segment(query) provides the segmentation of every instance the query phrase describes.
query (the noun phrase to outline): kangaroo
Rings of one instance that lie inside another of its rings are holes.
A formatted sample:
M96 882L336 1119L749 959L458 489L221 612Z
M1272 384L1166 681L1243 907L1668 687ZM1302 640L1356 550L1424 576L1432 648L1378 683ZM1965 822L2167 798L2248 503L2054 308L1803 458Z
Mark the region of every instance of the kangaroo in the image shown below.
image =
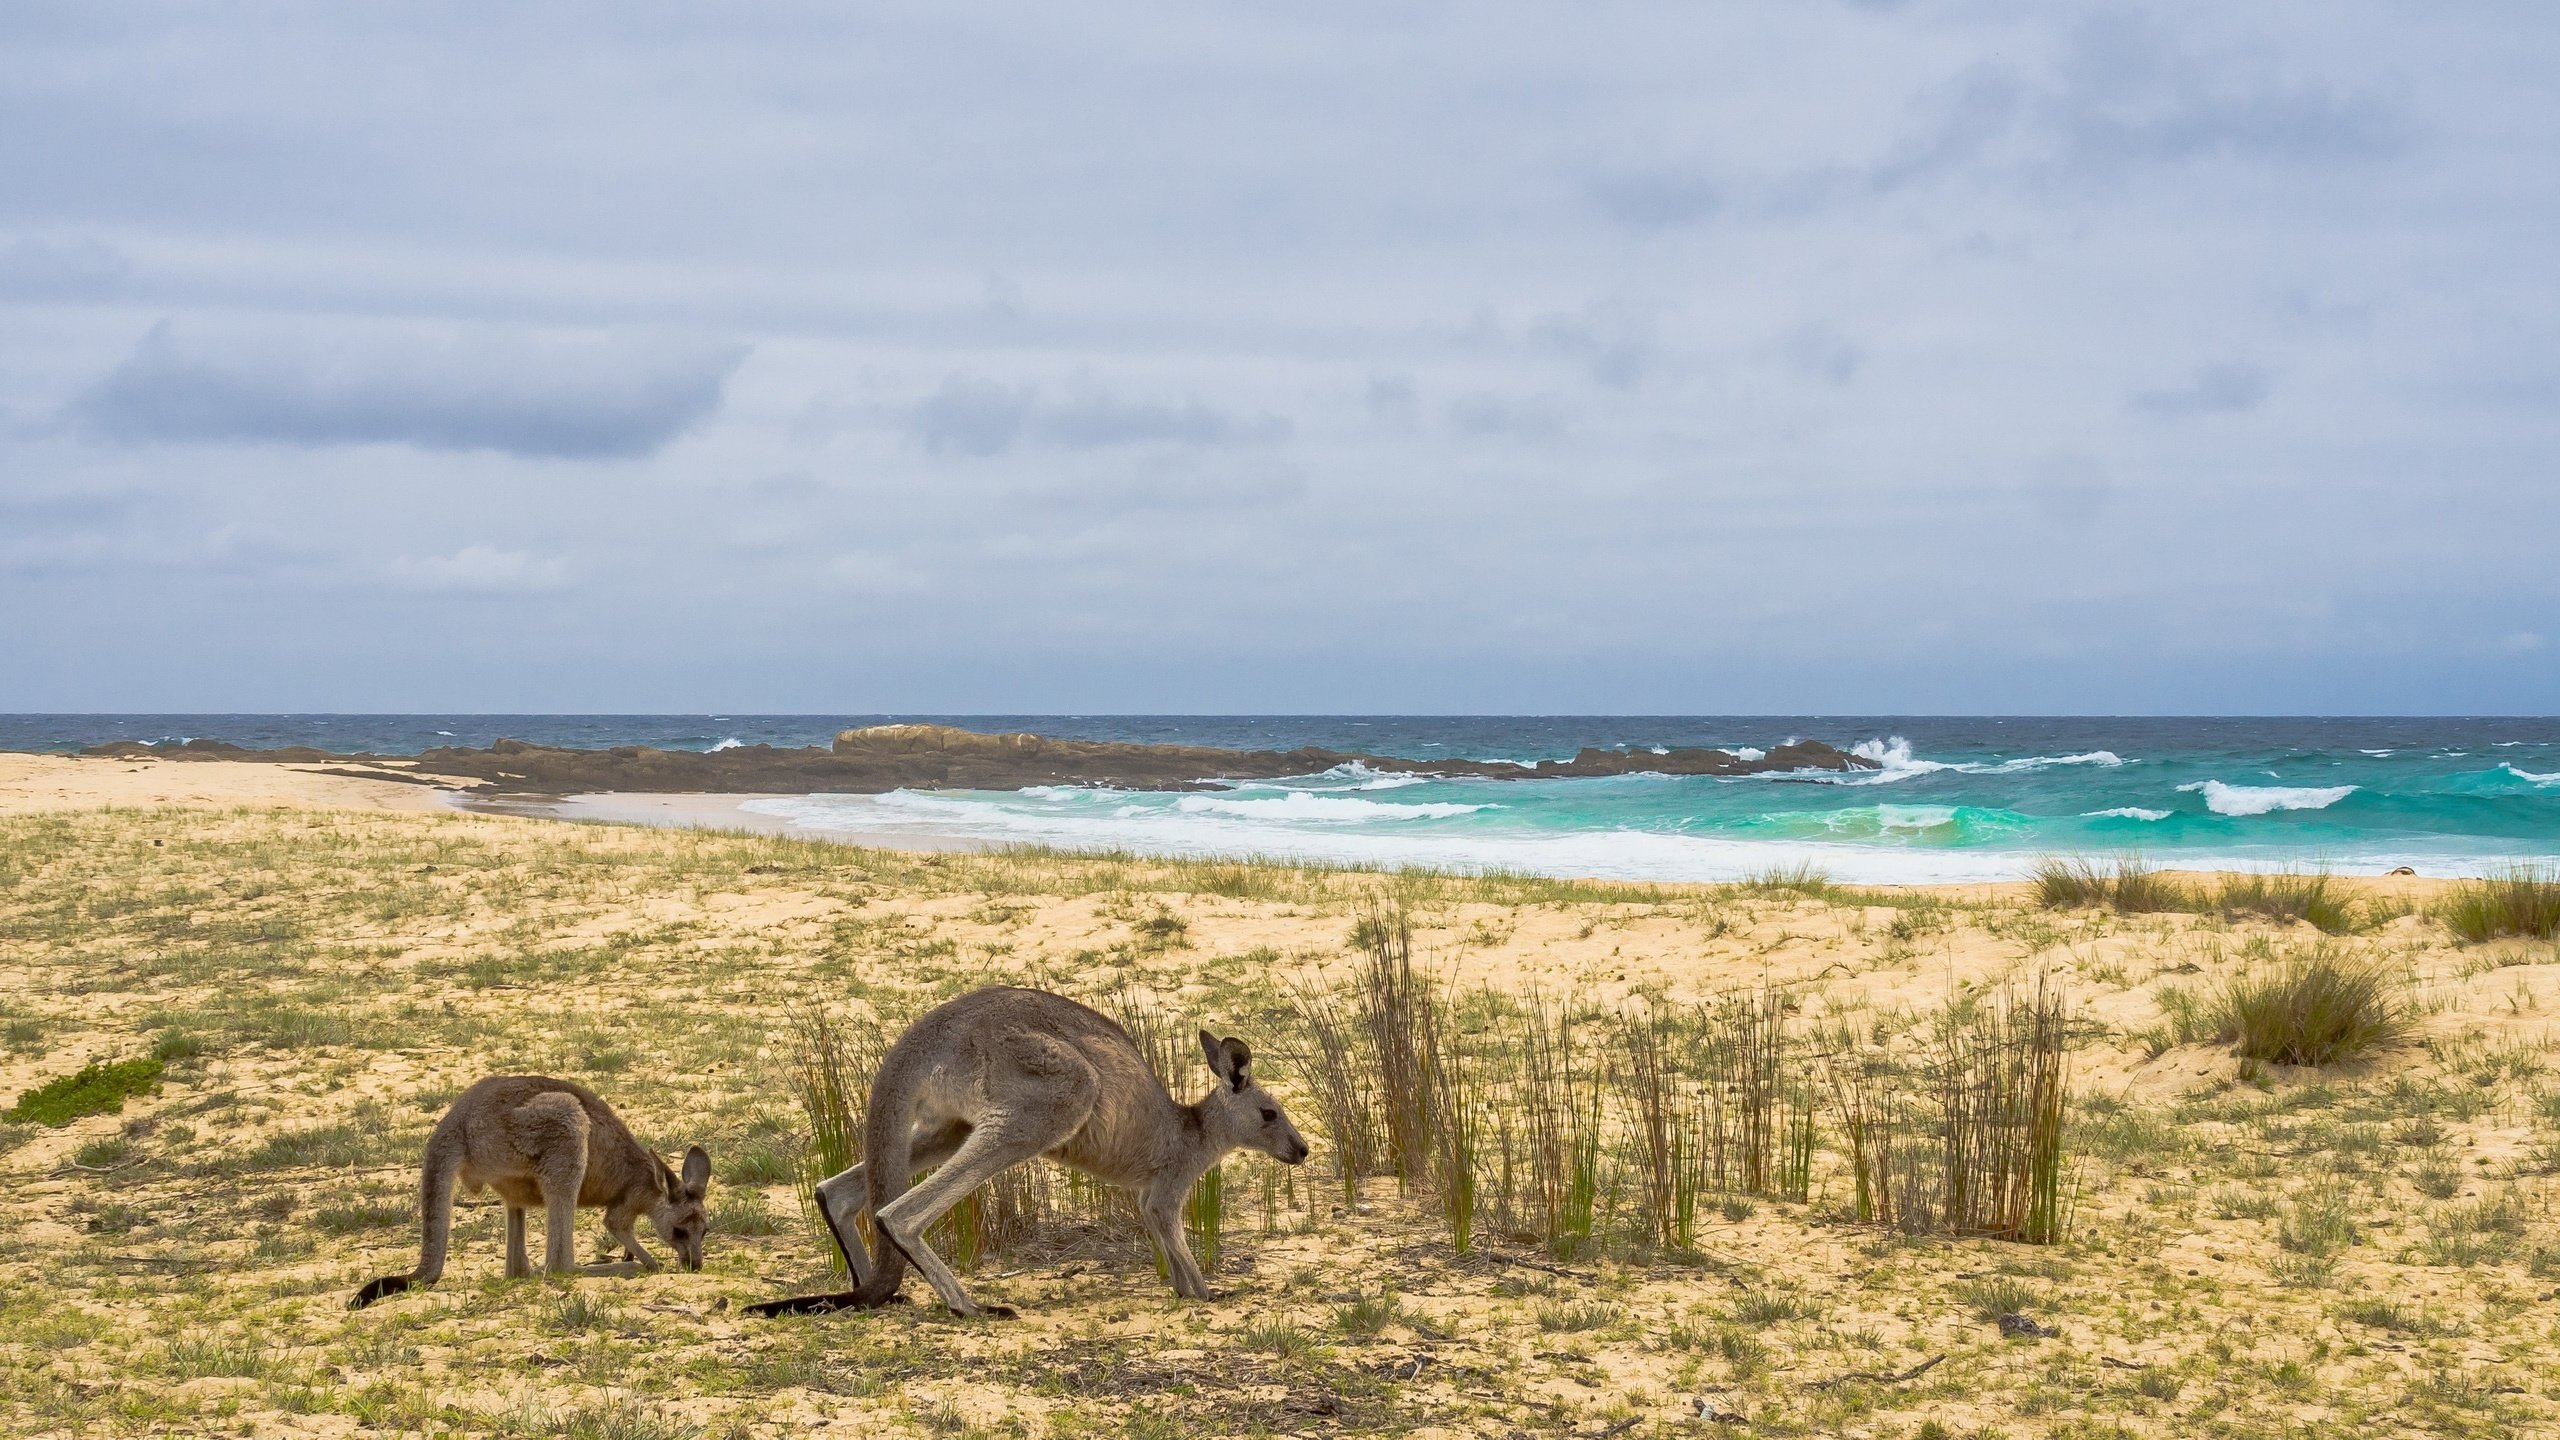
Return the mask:
M1199 1043L1218 1084L1196 1104L1176 1102L1119 1023L1081 1004L1050 992L997 986L958 997L915 1021L885 1054L871 1089L865 1121L864 1160L816 1186L817 1205L857 1283L852 1291L764 1302L747 1308L764 1316L874 1307L894 1302L907 1264L914 1263L952 1313L1013 1318L1009 1307L978 1305L922 1237L926 1228L984 1182L1013 1166L1043 1155L1133 1193L1143 1225L1166 1260L1178 1296L1209 1299L1209 1286L1184 1241L1179 1212L1192 1185L1230 1150L1252 1148L1293 1166L1306 1160L1310 1148L1273 1098L1252 1080L1250 1049L1240 1040L1199 1031ZM874 1246L867 1259L849 1227L864 1210L873 1216ZM911 1189L908 1182L920 1169L932 1172Z
M624 1250L624 1264L594 1268L586 1273L623 1273L660 1268L632 1231L643 1213L689 1271L700 1269L707 1217L704 1205L711 1160L700 1145L687 1150L680 1174L645 1147L602 1099L584 1086L544 1076L496 1076L480 1080L461 1095L438 1123L425 1146L420 1192L423 1231L421 1261L413 1272L371 1280L350 1300L348 1309L360 1309L386 1296L437 1283L447 1255L456 1182L471 1192L494 1188L506 1205L509 1278L532 1274L526 1250L526 1210L544 1208L547 1273L578 1272L574 1257L576 1210L604 1208L607 1229Z

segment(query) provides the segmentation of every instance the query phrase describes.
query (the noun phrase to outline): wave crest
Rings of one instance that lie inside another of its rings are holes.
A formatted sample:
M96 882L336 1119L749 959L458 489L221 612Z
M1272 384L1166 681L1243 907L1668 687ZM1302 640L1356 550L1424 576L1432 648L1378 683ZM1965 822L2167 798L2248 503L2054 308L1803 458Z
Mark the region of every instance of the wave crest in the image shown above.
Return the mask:
M2202 792L2208 809L2214 813L2235 818L2262 815L2278 811L2317 810L2326 808L2354 793L2359 787L2352 785L2324 787L2243 786L2208 779L2178 786L2179 792Z

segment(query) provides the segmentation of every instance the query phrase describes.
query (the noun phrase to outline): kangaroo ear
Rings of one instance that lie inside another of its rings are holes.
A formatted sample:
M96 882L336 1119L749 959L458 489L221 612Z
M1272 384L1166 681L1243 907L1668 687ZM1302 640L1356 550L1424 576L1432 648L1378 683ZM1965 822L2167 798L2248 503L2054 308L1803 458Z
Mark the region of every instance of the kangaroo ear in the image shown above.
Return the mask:
M685 1156L680 1178L686 1195L699 1200L706 1191L711 1172L710 1158L703 1147L696 1145L689 1148Z
M1198 1039L1207 1062L1215 1075L1233 1089L1241 1091L1250 1083L1248 1070L1252 1057L1247 1046L1235 1037L1220 1039L1207 1029L1200 1029Z

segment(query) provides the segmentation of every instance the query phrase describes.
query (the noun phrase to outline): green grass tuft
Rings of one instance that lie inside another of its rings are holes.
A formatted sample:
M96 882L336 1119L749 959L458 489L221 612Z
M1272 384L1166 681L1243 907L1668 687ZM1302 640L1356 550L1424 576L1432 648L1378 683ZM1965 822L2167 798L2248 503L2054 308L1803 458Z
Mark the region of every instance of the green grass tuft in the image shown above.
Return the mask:
M25 1092L2 1118L12 1122L60 1127L82 1117L120 1112L129 1097L157 1092L164 1065L156 1058L145 1058L111 1063L91 1063L79 1071Z
M2410 1022L2391 975L2382 964L2344 959L2323 943L2293 953L2271 967L2247 971L2227 979L2209 1004L2209 1015L2219 1039L2233 1044L2238 1054L2262 1062L2314 1066L2352 1059L2405 1034Z
M2504 875L2465 883L2437 913L2449 930L2464 941L2475 943L2508 936L2548 939L2560 936L2560 873L2529 867L2520 867Z

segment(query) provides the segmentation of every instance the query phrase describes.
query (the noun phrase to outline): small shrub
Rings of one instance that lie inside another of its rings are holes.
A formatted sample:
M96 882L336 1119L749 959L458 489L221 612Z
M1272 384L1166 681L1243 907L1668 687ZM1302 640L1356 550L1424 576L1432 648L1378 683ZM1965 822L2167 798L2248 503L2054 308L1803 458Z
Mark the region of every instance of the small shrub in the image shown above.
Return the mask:
M179 1379L207 1377L258 1378L270 1373L273 1364L262 1347L252 1340L189 1335L169 1342L159 1356L162 1372Z
M759 1186L791 1182L797 1175L797 1164L790 1139L768 1134L751 1138L736 1146L727 1148L722 1158L723 1184L733 1186Z
M2303 921L2328 934L2344 934L2357 927L2351 904L2332 888L2331 877L2322 873L2307 876L2283 873L2224 876L2214 896L2214 907L2229 917L2255 916Z
M163 1069L162 1062L152 1057L112 1063L91 1063L72 1075L57 1079L22 1094L2 1118L12 1122L38 1124L57 1128L87 1116L120 1112L129 1097L157 1092Z
M2512 1259L2521 1248L2527 1229L2527 1218L2523 1204L2511 1193L2469 1204L2444 1206L2428 1218L2428 1236L2416 1249L2425 1263L2461 1266Z
M367 1135L352 1124L341 1123L273 1134L244 1156L240 1164L251 1170L261 1170L312 1167L342 1169L362 1164L370 1157L371 1143Z
M74 1155L75 1164L99 1170L121 1167L134 1159L138 1149L129 1138L120 1135L98 1139L83 1145Z
M2029 1312L2042 1306L2042 1298L2036 1290L2016 1277L1995 1275L1978 1278L1961 1286L1956 1293L1976 1317L1987 1322L1996 1322L2001 1315Z
M1734 1302L1730 1313L1737 1323L1753 1326L1762 1326L1814 1315L1816 1306L1800 1297L1769 1291L1755 1291Z
M2045 909L2068 910L2104 907L2110 900L2110 890L2106 877L2092 861L2075 857L2045 857L2036 862L2033 872L2037 903Z
M2533 867L2519 867L2504 875L2467 882L2438 910L2439 918L2461 940L2476 943L2507 936L2549 939L2560 935L2560 873Z
M1180 948L1188 945L1188 922L1183 917L1166 910L1160 911L1135 922L1131 929L1148 948Z
M2124 856L2114 862L2111 869L2080 857L2048 857L2037 861L2033 873L2038 903L2048 909L2108 908L2128 914L2197 909L2197 898L2185 887L2154 871L2138 857Z
M2279 1225L2278 1242L2288 1252L2320 1258L2332 1256L2360 1239L2354 1220L2355 1199L2344 1185L2327 1185L2305 1191L2295 1197L2288 1213Z
M2389 1299L2375 1298L2341 1304L2336 1311L2342 1319L2397 1334L2424 1336L2443 1336L2459 1333L2459 1328L2438 1318L2428 1308L2407 1306Z
M2233 1043L2238 1054L2260 1062L2315 1066L2351 1059L2405 1034L2409 1021L2388 971L2381 964L2346 960L2323 944L2292 955L2271 967L2246 971L2225 981L2209 1005L2218 1038Z
M1541 1331L1552 1333L1577 1333L1601 1329L1616 1321L1617 1313L1612 1307L1596 1302L1550 1303L1537 1306L1533 1316Z
M1826 872L1807 862L1793 867L1775 867L1748 877L1742 882L1743 888L1752 892L1773 894L1786 893L1819 899L1832 896L1837 888Z
M185 1030L173 1028L162 1032L155 1040L151 1054L153 1059L166 1063L176 1063L196 1058L204 1053L205 1045L201 1038Z
M1373 1338L1401 1318L1401 1305L1391 1293L1372 1297L1363 1297L1336 1308L1333 1318L1334 1328L1348 1336L1360 1339Z
M771 1210L762 1192L756 1189L723 1188L723 1199L710 1218L710 1230L721 1235L742 1236L763 1236L783 1233L783 1222Z
M2183 1391L2183 1381L2171 1371L2154 1368L2143 1372L2135 1382L2135 1391L2149 1398L2166 1402L2176 1400Z
M405 1226L416 1222L417 1212L415 1203L395 1203L382 1200L361 1200L352 1203L322 1207L313 1213L311 1223L322 1232L333 1235L343 1235Z
M1284 1318L1274 1318L1247 1324L1236 1332L1236 1339L1244 1348L1272 1355L1284 1363L1304 1360L1314 1356L1319 1343L1301 1327Z

